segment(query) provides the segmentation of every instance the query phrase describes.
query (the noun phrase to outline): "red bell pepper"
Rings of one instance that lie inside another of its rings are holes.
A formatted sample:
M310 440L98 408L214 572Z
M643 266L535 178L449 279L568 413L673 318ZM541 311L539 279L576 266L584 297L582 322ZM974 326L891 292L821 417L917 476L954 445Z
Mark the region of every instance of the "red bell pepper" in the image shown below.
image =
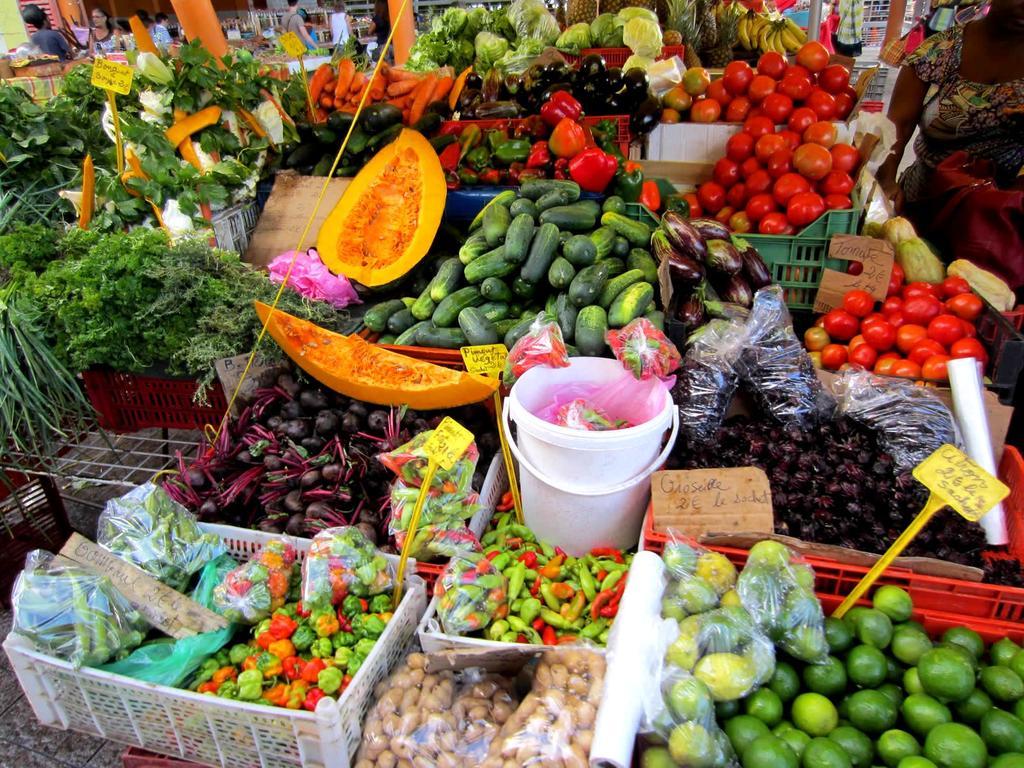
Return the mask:
M496 185L500 184L501 178L501 173L496 169L488 168L479 173L479 183L487 185Z
M301 675L301 679L309 683L315 684L319 674L326 666L325 662L319 658L314 658L304 664Z
M596 193L604 191L612 180L618 168L618 162L614 157L597 148L587 148L569 160L569 176L578 183L583 190Z
M547 141L536 141L532 146L526 162L526 168L533 169L546 167L552 160L551 153Z
M461 149L457 143L451 144L444 148L439 157L442 167L446 172L453 171L457 168Z
M568 168L569 160L566 158L560 158L555 161L554 167L553 178L560 180L565 180L569 178Z
M656 182L652 180L643 181L642 189L639 202L645 206L653 212L658 212L661 207L661 195L660 190Z
M276 613L271 618L269 627L267 631L273 636L275 640L282 640L291 637L297 628L297 622L285 614L281 613Z
M301 678L302 671L306 662L297 656L292 656L285 658L282 662L283 670L285 675L288 680L295 680Z
M574 122L580 119L583 111L581 104L569 93L565 91L555 91L541 107L540 112L541 119L550 126L554 127L563 119L569 119Z
M303 708L308 711L315 711L317 705L320 700L327 695L318 687L314 687L309 689L303 702Z
M583 151L586 147L586 135L582 126L568 118L563 118L555 127L548 141L548 145L551 153L560 158L571 158Z
M556 645L558 641L555 628L547 624L544 628L541 634L542 640L545 645Z

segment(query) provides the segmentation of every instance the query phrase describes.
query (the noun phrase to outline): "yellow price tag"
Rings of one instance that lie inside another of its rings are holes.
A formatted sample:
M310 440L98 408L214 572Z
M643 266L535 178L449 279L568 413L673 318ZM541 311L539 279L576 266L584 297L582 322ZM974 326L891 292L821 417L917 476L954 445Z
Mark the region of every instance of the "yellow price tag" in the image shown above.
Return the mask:
M287 55L294 58L302 58L307 52L306 46L294 32L288 32L280 36L280 41Z
M912 471L913 476L946 504L968 520L976 522L1009 494L1009 488L954 446L945 443Z
M435 463L445 470L450 470L463 455L474 440L474 434L450 417L445 417L440 424L436 427L424 446L424 451L430 461Z
M467 370L472 373L488 376L499 376L504 369L508 353L506 346L500 343L496 344L481 345L462 347L460 351Z
M129 95L133 77L133 69L125 64L98 58L94 62L91 81L92 85L122 95Z

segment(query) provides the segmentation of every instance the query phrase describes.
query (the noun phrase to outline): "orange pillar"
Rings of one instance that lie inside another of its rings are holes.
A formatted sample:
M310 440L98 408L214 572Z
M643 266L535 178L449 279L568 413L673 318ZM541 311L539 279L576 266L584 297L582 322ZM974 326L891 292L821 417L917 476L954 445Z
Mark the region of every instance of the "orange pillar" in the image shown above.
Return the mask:
M214 56L219 59L228 53L228 46L218 18L212 4L211 0L171 0L177 19L186 36L190 40L199 39L204 47Z
M396 65L401 66L406 62L415 39L415 28L413 8L414 0L404 0L405 7L402 11L403 0L388 0L389 14L394 32L392 40L392 46Z

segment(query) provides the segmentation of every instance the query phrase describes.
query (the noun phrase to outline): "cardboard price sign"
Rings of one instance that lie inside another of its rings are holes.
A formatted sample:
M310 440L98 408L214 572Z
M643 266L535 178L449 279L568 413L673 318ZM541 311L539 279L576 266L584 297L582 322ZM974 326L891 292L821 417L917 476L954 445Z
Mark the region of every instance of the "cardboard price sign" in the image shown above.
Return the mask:
M450 470L466 451L474 440L474 434L450 417L445 417L442 421L433 431L431 436L424 445L424 451L430 461L435 463L445 470Z
M133 78L133 70L129 65L98 58L94 62L91 82L93 86L122 95L129 95Z
M773 511L769 481L763 470L754 466L726 469L672 470L654 472L652 479L652 510L655 530L664 533L670 528L695 538L710 532L736 532L769 533L773 531Z
M937 496L947 505L972 522L977 522L997 504L1009 495L1009 488L954 446L945 443L912 471L913 476L930 490L933 495Z
M488 376L499 376L504 369L508 354L508 350L504 344L493 344L462 347L460 351L468 372Z
M307 53L306 45L302 42L296 34L292 32L284 33L280 38L280 42L287 55L294 58L300 58Z
M823 313L841 305L843 296L850 290L859 289L867 291L879 302L885 299L895 257L893 247L886 240L852 235L836 235L830 240L828 258L859 262L864 266L860 275L853 275L829 269L824 269L814 304L814 312Z

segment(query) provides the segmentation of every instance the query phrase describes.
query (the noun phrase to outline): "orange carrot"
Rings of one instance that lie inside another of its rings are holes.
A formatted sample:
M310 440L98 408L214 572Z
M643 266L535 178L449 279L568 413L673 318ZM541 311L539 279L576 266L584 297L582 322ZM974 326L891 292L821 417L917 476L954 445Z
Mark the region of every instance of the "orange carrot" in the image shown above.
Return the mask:
M92 160L91 155L87 154L83 162L82 172L83 176L81 210L79 220L79 227L82 229L87 229L91 221L94 209L95 181L94 165Z
M338 64L338 70L337 83L334 94L336 100L349 92L354 75L356 74L354 62L350 59L342 59Z
M371 79L370 88L369 99L375 102L382 100L384 98L386 91L386 81L383 75L379 73Z
M428 103L433 103L433 102L445 99L452 87L454 82L454 78L450 76L447 76L439 78L429 99Z
M386 103L395 107L399 109L403 109L406 105L406 100L403 98L399 99L387 99Z
M360 93L365 85L367 81L366 75L362 72L356 72L352 79L349 89L350 92L355 93Z
M423 77L421 73L407 71L395 68L392 68L388 74L389 78L392 82L396 81L413 80L419 80Z
M402 96L410 93L416 88L419 82L415 80L402 80L392 82L386 89L387 94L392 97Z
M333 69L329 63L324 63L316 70L310 79L309 86L310 94L312 102L316 103L322 93L329 90L327 86L330 80L334 79L334 73Z
M320 97L319 104L322 107L329 109L334 107L335 103L333 96L329 94L325 94Z
M409 117L408 124L415 124L420 118L429 102L430 97L434 90L438 77L434 74L429 74L423 80L417 88L415 92L415 96L409 111Z

